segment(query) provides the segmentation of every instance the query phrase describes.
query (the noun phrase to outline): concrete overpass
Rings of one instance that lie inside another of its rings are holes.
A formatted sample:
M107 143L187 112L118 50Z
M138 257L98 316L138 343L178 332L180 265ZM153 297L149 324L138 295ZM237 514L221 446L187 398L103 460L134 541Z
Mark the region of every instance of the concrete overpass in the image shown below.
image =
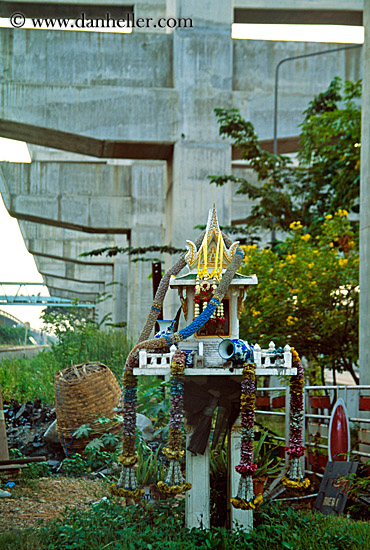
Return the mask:
M311 43L231 40L230 29L234 20L271 19L271 15L293 22L298 18L323 22L329 13L338 22L362 22L362 1L324 0L281 1L224 0L197 2L181 0L171 2L138 0L132 4L138 17L159 17L167 14L193 18L193 28L166 31L156 29L135 30L130 34L116 34L16 29L1 29L0 135L31 143L31 164L1 163L0 189L9 213L18 219L27 247L33 254L51 292L62 297L93 296L111 289L105 285L116 280L124 286L114 285L113 302L106 302L102 316L110 307L115 321L127 320L132 334L137 334L152 302L148 264L128 262L127 258L80 258L79 253L96 247L95 243L140 246L156 243L183 246L186 238L195 238L194 225L205 221L209 205L216 201L221 223L230 224L233 219L242 219L250 205L229 186L220 190L208 184L207 175L232 172L232 148L218 136L218 128L213 111L215 107L237 107L245 117L253 122L260 138L267 140L272 138L274 68L281 59L335 47ZM302 112L313 95L325 88L335 75L354 80L361 77L361 50L350 50L284 64L280 77L279 137L297 136ZM169 296L167 307L170 315L178 298ZM45 9L55 9L59 2L51 6L44 2ZM117 8L118 2L109 2Z

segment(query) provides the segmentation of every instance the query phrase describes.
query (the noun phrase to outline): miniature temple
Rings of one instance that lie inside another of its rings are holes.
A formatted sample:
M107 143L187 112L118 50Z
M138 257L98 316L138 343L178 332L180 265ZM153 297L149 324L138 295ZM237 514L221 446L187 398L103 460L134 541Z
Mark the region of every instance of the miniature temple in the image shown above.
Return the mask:
M298 361L292 362L292 354L289 346L276 349L273 343L266 350L239 339L239 322L248 288L258 283L255 275L246 276L237 272L245 256L238 242L233 242L220 230L215 205L209 213L206 229L196 243L187 240L188 252L163 277L141 337L127 359L124 377L124 437L121 461L123 470L120 480L112 489L113 494L135 498L140 495L134 472L137 456L134 449L136 388L138 375L161 375L170 376L171 405L169 427L169 444L162 451L169 461L168 474L164 482L157 483L160 490L169 495L186 492L186 523L188 527L209 528L210 520L209 441L211 433L213 412L217 411L215 430L211 437L213 448L228 437L229 466L231 470L229 474L228 503L232 526L236 522L248 529L252 526L253 509L259 504L253 493L252 474L256 467L253 463L253 431L256 384L256 376L284 375L298 377L297 385L301 388L301 371L297 370ZM161 309L168 286L178 292L183 314L178 326L171 320L152 338L150 333ZM296 429L291 440L291 458L294 463L294 481L287 477L287 482L304 485L299 461L303 448ZM181 430L184 412L189 427L186 448L186 481L182 474L181 461L183 456ZM301 411L299 402L295 421L300 422ZM188 272L179 274L185 266Z

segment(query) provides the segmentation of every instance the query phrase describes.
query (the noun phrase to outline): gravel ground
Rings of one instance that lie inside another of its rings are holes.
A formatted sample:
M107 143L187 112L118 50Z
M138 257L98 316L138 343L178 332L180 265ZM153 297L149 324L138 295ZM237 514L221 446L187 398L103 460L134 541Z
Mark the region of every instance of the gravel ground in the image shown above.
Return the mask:
M8 490L12 496L0 499L0 532L16 529L21 529L38 526L40 520L50 520L60 517L65 507L76 507L81 510L88 510L92 504L108 496L108 485L100 480L90 480L59 477L57 478L43 478L26 482L16 482L15 486Z

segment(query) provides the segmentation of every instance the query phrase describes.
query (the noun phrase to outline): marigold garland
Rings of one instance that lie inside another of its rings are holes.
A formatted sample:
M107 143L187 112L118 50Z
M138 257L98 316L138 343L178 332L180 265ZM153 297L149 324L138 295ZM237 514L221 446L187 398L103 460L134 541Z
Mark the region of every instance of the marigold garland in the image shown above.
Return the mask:
M232 505L236 508L244 510L253 510L260 505L263 500L262 495L254 496L252 475L257 469L257 464L253 463L253 449L254 431L256 380L254 363L244 363L242 376L240 405L241 413L241 442L240 463L234 469L241 475L238 488L237 496L230 499Z
M185 482L181 472L180 461L184 454L182 447L182 436L181 431L183 419L184 374L186 358L186 353L178 349L173 356L170 369L171 375L170 387L171 401L169 427L169 435L168 446L163 449L163 453L170 461L169 467L165 481L159 481L157 485L161 492L171 496L190 490L192 486L189 482Z
M145 491L139 488L136 478L134 468L139 458L135 451L136 429L137 389L137 378L133 373L133 369L132 365L127 365L123 377L123 431L122 454L118 457L118 461L122 464L122 470L120 478L117 484L112 484L110 488L111 494L122 497L136 499L141 498Z
M304 419L304 406L303 402L304 382L303 368L298 354L294 348L291 348L292 356L292 362L293 368L297 368L297 375L291 377L290 384L290 419L289 446L284 448L290 458L290 466L287 475L282 478L282 482L286 487L293 488L306 489L310 485L310 481L304 477L302 470L300 458L305 455L305 448L303 445L303 436L302 427Z

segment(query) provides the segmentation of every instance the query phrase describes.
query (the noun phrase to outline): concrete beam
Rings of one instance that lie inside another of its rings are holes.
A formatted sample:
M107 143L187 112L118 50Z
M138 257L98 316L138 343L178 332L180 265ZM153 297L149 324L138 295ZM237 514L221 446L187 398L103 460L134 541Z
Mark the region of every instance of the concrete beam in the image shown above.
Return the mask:
M362 11L364 6L364 0L338 0L234 0L233 4L235 9L241 8L246 9L279 9L284 10L293 8L299 10L301 9L306 10L329 10L333 11L338 10L347 10L350 6L351 10Z
M4 162L1 166L3 176L0 180L0 190L9 213L18 219L93 233L128 233L132 224L131 215L130 176L131 166L84 163L69 163L35 162L28 164Z
M67 289L71 294L86 294L94 294L95 296L104 292L105 288L104 282L95 282L95 283L79 281L67 281L64 277L45 275L43 278L48 288L52 287L53 288Z
M47 284L50 295L62 298L65 298L73 300L77 298L81 302L88 302L95 303L97 298L98 294L91 292L84 292L84 293L73 291L67 290L66 288L62 288L50 286L46 283Z
M68 262L61 260L51 259L40 256L35 256L36 266L41 274L65 279L68 281L82 282L94 284L98 283L105 284L113 281L113 264L109 266L83 265Z
M24 221L19 221L19 225L27 248L31 254L51 259L60 260L79 265L113 266L115 262L115 257L108 257L105 255L80 257L80 254L95 249L118 246L123 248L128 246L127 235L119 235L87 234L80 232L47 225Z
M298 8L282 9L278 7L273 8L238 8L234 9L234 23L264 24L295 24L318 25L349 25L360 26L363 24L362 19L362 10L348 9L351 7L349 3L345 9L322 9L324 8L314 9L310 8L306 9Z
M148 159L168 160L171 156L173 152L173 144L164 142L124 141L101 140L81 135L23 123L15 121L0 119L0 136L7 138L21 141L25 141L32 144L51 147L57 149L100 158Z

